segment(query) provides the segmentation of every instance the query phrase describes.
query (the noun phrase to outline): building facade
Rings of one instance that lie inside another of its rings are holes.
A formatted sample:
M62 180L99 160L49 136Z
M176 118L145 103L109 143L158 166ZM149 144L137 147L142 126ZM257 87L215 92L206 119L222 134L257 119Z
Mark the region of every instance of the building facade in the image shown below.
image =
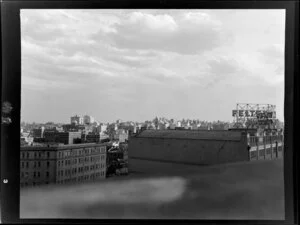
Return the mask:
M38 128L32 129L32 137L37 138L43 138L44 133L45 129L44 127L42 127Z
M23 187L35 186L47 184L57 184L76 183L101 180L105 178L106 172L106 144L96 144L91 144L61 145L54 145L47 147L43 146L29 147L21 147L20 158L21 158L20 167L20 186Z
M81 139L81 132L59 132L58 131L57 136L56 142L65 144L69 145L71 144L75 144L75 140L77 139Z
M139 171L141 165L146 162L151 164L151 162L164 163L170 163L174 165L180 164L203 165L207 165L243 161L248 161L249 155L247 148L247 136L242 134L241 132L221 131L180 130L144 130L138 134L130 137L128 146L129 162L129 169L135 171ZM148 170L155 169L155 167L153 167Z

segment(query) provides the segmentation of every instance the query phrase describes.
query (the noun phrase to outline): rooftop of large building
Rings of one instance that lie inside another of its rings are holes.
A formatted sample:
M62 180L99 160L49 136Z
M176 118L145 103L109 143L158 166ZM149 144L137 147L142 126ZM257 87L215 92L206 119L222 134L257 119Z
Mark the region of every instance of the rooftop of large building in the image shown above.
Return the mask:
M133 137L140 138L153 138L174 139L188 139L207 140L226 140L237 141L241 140L242 134L242 132L223 130L216 130L218 131L210 130L146 130L142 131Z
M45 146L23 146L22 145L21 150L35 150L39 151L43 150L47 151L52 150L61 150L74 149L90 147L103 146L107 145L109 143L83 143L79 144L71 144L67 145L57 144L53 144L49 145L45 144Z
M255 161L206 167L192 166L183 166L169 174L165 171L155 174L131 174L121 177L116 177L98 182L79 185L70 185L39 187L21 190L20 213L20 218L35 218L102 219L212 219L271 220L284 220L284 192L283 159L279 160Z

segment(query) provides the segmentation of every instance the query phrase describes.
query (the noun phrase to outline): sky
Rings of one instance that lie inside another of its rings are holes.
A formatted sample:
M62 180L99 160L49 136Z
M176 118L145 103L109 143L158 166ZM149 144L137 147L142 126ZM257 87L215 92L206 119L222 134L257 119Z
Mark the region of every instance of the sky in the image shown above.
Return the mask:
M136 121L152 120L155 116L178 119L197 119L211 121L232 121L232 110L240 103L276 104L277 118L284 121L284 53L285 31L285 10L96 10L56 10L26 9L21 11L22 90L21 107L21 120L28 122L46 122L50 121L68 123L73 115L90 115L100 122L111 122L118 119Z

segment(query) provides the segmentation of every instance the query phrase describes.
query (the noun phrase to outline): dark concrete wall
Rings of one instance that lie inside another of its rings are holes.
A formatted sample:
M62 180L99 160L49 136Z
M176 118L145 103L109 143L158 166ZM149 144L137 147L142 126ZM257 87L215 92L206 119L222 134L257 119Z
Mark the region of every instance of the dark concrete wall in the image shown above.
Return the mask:
M229 141L207 140L182 140L174 139L152 138L138 138L132 137L129 142L129 159L135 158L174 162L192 164L214 164L231 162L242 161L246 161L249 159L247 147L247 143L244 141Z
M184 170L184 172L190 174L187 172L191 171L194 171L195 169L199 169L200 165L194 165L175 163L165 162L154 160L147 160L141 159L129 158L128 169L130 174L133 174L138 177L139 175L143 177L147 176L148 175L174 175L181 174Z

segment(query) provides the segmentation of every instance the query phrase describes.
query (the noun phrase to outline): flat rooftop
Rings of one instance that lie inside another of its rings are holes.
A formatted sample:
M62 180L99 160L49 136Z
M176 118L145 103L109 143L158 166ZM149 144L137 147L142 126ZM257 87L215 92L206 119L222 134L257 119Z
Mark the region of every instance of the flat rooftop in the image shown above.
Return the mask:
M104 146L110 143L106 143L92 143L74 144L70 144L66 145L62 144L49 144L49 148L46 144L42 146L21 146L21 150L49 150L55 150L72 149L88 147L103 146Z
M154 138L173 139L187 139L208 140L223 140L240 141L242 136L242 132L223 130L146 130L142 131L138 134L133 137L140 138Z
M174 173L164 173L155 175L134 173L127 176L114 177L94 183L70 186L47 186L38 188L22 189L20 207L21 218L58 218L115 219L227 219L260 220L264 219L275 220L284 220L284 193L283 162L282 158L273 160L245 162L202 167L198 166L189 166Z

